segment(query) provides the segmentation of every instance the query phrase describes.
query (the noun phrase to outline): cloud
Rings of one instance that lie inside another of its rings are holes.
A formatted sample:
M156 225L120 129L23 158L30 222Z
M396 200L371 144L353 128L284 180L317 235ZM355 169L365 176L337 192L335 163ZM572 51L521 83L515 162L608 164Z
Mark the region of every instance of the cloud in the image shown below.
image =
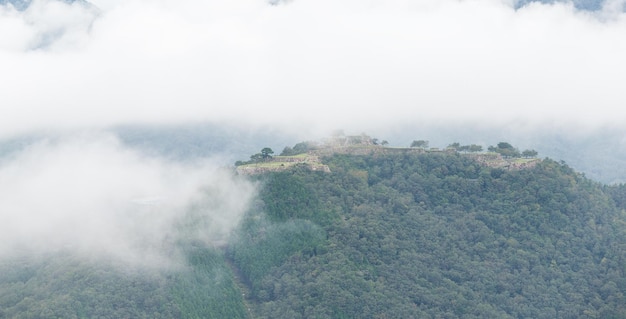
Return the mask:
M0 161L0 189L3 199L0 203L0 259L22 253L45 253L68 251L82 256L108 260L127 266L171 266L177 264L178 244L182 241L199 241L212 246L226 240L244 212L255 193L254 184L236 178L210 162L189 163L183 164L147 157L124 147L112 135L86 134L41 141L12 154Z
M20 11L12 6L0 6L0 21L3 27L0 31L0 48L7 51L20 52L42 49L74 48L81 43L87 41L91 25L100 12L94 7L82 2L78 2L71 4L59 1L42 1L38 0L31 3L25 11Z
M377 132L414 127L454 126L465 122L491 133L487 126L517 128L532 132L532 128L558 128L558 132L587 132L580 127L618 126L626 120L624 85L626 81L626 21L622 1L608 1L600 11L584 11L567 2L545 4L533 2L516 9L515 1L497 0L345 0L294 0L272 5L262 0L221 1L217 0L93 0L93 6L49 0L35 0L26 11L0 5L0 139L27 133L65 132L70 135L37 143L0 160L0 257L31 251L39 252L65 250L134 265L171 265L178 241L217 243L227 237L254 195L254 185L231 176L211 163L183 164L143 155L123 146L113 137L96 133L75 133L128 124L171 124L207 122L227 122L247 126L279 127L306 135L305 131L326 132L339 128L352 132ZM453 142L442 136L442 143Z
M315 128L365 130L373 126L390 126L400 122L504 122L516 120L600 125L622 123L626 118L623 90L626 48L624 13L618 10L619 2L609 2L604 9L594 12L577 10L571 3L531 3L517 9L512 1L491 0L361 1L297 0L273 6L262 0L235 1L165 0L92 1L99 10L42 0L22 13L3 8L0 30L0 86L2 90L0 136L39 129L98 127L131 123L177 123L193 121L230 121L254 124L273 124L300 130Z

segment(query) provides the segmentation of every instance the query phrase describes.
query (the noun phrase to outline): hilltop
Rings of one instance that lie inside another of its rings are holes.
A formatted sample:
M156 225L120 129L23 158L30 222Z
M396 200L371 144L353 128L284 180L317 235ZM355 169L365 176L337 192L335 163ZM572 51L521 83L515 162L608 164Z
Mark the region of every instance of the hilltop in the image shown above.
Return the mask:
M261 161L243 164L237 166L237 173L245 175L253 175L271 172L277 172L284 171L298 165L306 167L312 171L317 171L330 172L328 166L322 163L318 156L311 152L312 153L306 153L290 156L274 156L265 160Z
M474 151L468 151L469 147L463 147L454 143L444 149L423 147L404 147L390 146L384 141L380 142L375 138L363 134L354 136L336 136L317 142L300 142L293 147L285 147L280 156L263 156L259 153L251 156L251 160L246 162L240 161L236 163L238 174L253 175L271 172L278 172L287 170L297 165L316 171L331 172L330 168L322 162L321 158L332 156L336 154L382 156L394 154L408 154L441 153L468 157L487 167L498 168L510 170L531 168L542 160L534 156L523 157L519 154L515 156L502 156L507 152L498 152L496 147L490 152Z
M328 174L294 167L257 176L262 182L260 201L245 219L227 254L251 291L246 298L256 318L626 318L626 221L625 207L616 206L616 200L623 204L624 189L599 185L579 174L566 165L549 159L528 161L529 165L513 165L516 159L490 154L463 154L447 150L388 148L373 145L342 146L309 150L321 157L332 173ZM494 165L503 160L508 166Z
M531 157L532 151L520 152L504 141L483 151L479 146L453 143L442 149L428 147L426 141L415 141L414 147L393 147L372 138L341 136L318 142L303 142L284 149L277 157L267 146L247 162L237 162L241 180L255 180L256 194L230 237L218 245L191 239L191 234L212 234L214 219L196 213L208 209L223 210L216 198L233 195L216 184L201 192L207 198L196 202L169 235L176 239L164 247L176 246L182 267L143 273L122 270L106 263L96 263L62 251L39 256L0 260L0 318L262 318L626 318L626 186L606 186L592 181L560 161ZM259 169L248 176L244 170Z

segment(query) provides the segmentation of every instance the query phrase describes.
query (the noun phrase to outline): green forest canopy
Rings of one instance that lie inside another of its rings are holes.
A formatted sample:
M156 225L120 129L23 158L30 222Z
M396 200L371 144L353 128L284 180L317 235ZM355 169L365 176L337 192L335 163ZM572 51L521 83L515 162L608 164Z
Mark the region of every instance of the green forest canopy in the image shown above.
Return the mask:
M146 274L119 271L105 264L95 264L61 253L43 258L25 258L0 261L0 318L372 318L626 318L626 187L604 185L591 181L562 163L547 159L528 169L515 170L487 167L460 153L406 153L362 155L336 154L322 158L333 173L315 172L297 165L285 171L253 176L261 185L259 197L225 248L208 247L199 243L183 243L187 268Z
M246 271L246 278L253 289L251 298L257 317L324 318L592 318L622 318L626 316L626 235L623 206L616 206L616 194L624 198L623 187L608 187L588 180L565 165L548 159L533 168L512 171L486 167L458 154L436 153L410 154L412 153L378 156L335 155L325 159L333 174L297 169L263 176L262 210L275 225L289 224L295 244L276 246L264 226L251 220L261 220L257 214L243 226L239 240L228 251L232 259ZM282 256L269 263L268 256ZM266 253L273 248L286 250Z

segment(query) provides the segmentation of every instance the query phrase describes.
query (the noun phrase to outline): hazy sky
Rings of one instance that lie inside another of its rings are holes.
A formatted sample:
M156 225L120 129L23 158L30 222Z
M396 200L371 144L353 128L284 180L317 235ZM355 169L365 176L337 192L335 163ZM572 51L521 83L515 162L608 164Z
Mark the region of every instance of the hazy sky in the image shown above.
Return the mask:
M514 128L526 129L535 123L576 128L623 124L626 119L626 16L623 12L624 1L609 0L601 11L579 11L568 3L549 5L534 3L515 10L513 0L295 0L273 6L262 0L93 0L93 7L45 0L35 0L26 11L17 11L9 6L0 6L0 139L27 133L56 131L54 138L42 141L0 159L0 256L17 251L68 249L99 254L139 265L168 259L167 243L177 236L173 227L189 213L189 205L201 201L200 219L207 220L206 231L191 234L210 241L222 240L237 222L254 196L255 186L231 176L211 162L183 164L140 154L97 129L124 124L179 124L208 121L274 126L292 130L316 132L343 129L347 132L368 132L388 128L437 123L480 123L490 125L514 122Z
M572 123L622 123L626 118L626 61L626 18L621 9L625 1L608 1L604 9L596 12L580 11L567 3L549 5L534 3L516 10L511 0L424 0L418 1L384 0L297 0L273 7L262 0L219 1L193 0L93 0L95 7L36 0L28 10L20 13L8 7L0 7L0 136L51 128L99 127L122 123L166 123L204 120L291 125L299 129L309 128L366 130L371 125L392 125L398 122L445 120L516 121Z

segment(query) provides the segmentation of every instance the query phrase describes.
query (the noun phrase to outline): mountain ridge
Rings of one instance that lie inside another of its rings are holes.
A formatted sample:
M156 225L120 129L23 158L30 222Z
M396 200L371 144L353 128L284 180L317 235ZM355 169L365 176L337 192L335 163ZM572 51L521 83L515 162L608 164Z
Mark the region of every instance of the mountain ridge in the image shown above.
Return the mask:
M332 172L328 166L322 163L321 158L328 157L338 154L351 155L360 155L383 156L393 154L405 154L444 153L469 157L482 165L494 168L500 168L510 170L532 168L542 159L536 157L536 153L532 156L523 157L519 155L513 156L504 156L495 149L489 152L475 151L461 151L459 147L448 147L444 149L419 147L406 147L388 146L384 144L379 144L376 139L363 134L358 136L336 137L318 142L303 142L296 144L295 148L286 147L279 156L263 156L259 153L251 156L251 160L246 162L239 161L235 163L237 173L245 175L254 175L288 170L295 165L302 165L314 171Z
M463 318L622 318L626 313L622 304L626 290L626 270L623 265L626 231L622 228L624 216L601 187L563 164L546 158L528 169L508 170L480 165L470 158L442 152L383 155L334 154L324 160L334 174L325 174L295 167L281 172L271 172L260 177L264 184L262 209L251 216L239 242L229 247L230 255L251 283L252 301L258 318L360 317L364 318L387 317L417 318L430 317ZM254 220L263 220L264 213L274 224L293 223L282 239L292 236L313 239L311 244L298 244L272 261L260 254L271 254L273 239L267 239L269 226L255 225ZM326 240L321 240L313 229L297 223L312 221L325 233Z
M96 263L62 252L24 259L3 257L0 261L0 318L80 318L87 317L116 318L127 316L139 318L385 318L624 318L626 309L626 186L597 183L563 163L549 158L532 160L533 165L522 169L484 165L474 157L484 155L429 148L382 148L365 138L366 146L345 147L336 152L322 151L316 155L320 165L326 165L331 173L313 170L297 163L285 169L238 177L256 183L258 194L230 237L218 247L194 239L164 243L179 248L182 267L143 275ZM211 221L191 212L171 236L184 239L197 232L210 234ZM282 151L286 157L308 156L314 145L299 143ZM502 154L513 154L510 144L502 142L493 156L511 160ZM204 200L190 208L196 212L211 208L215 201ZM216 186L207 188L205 196L224 196ZM260 158L273 154L269 148L262 150Z

